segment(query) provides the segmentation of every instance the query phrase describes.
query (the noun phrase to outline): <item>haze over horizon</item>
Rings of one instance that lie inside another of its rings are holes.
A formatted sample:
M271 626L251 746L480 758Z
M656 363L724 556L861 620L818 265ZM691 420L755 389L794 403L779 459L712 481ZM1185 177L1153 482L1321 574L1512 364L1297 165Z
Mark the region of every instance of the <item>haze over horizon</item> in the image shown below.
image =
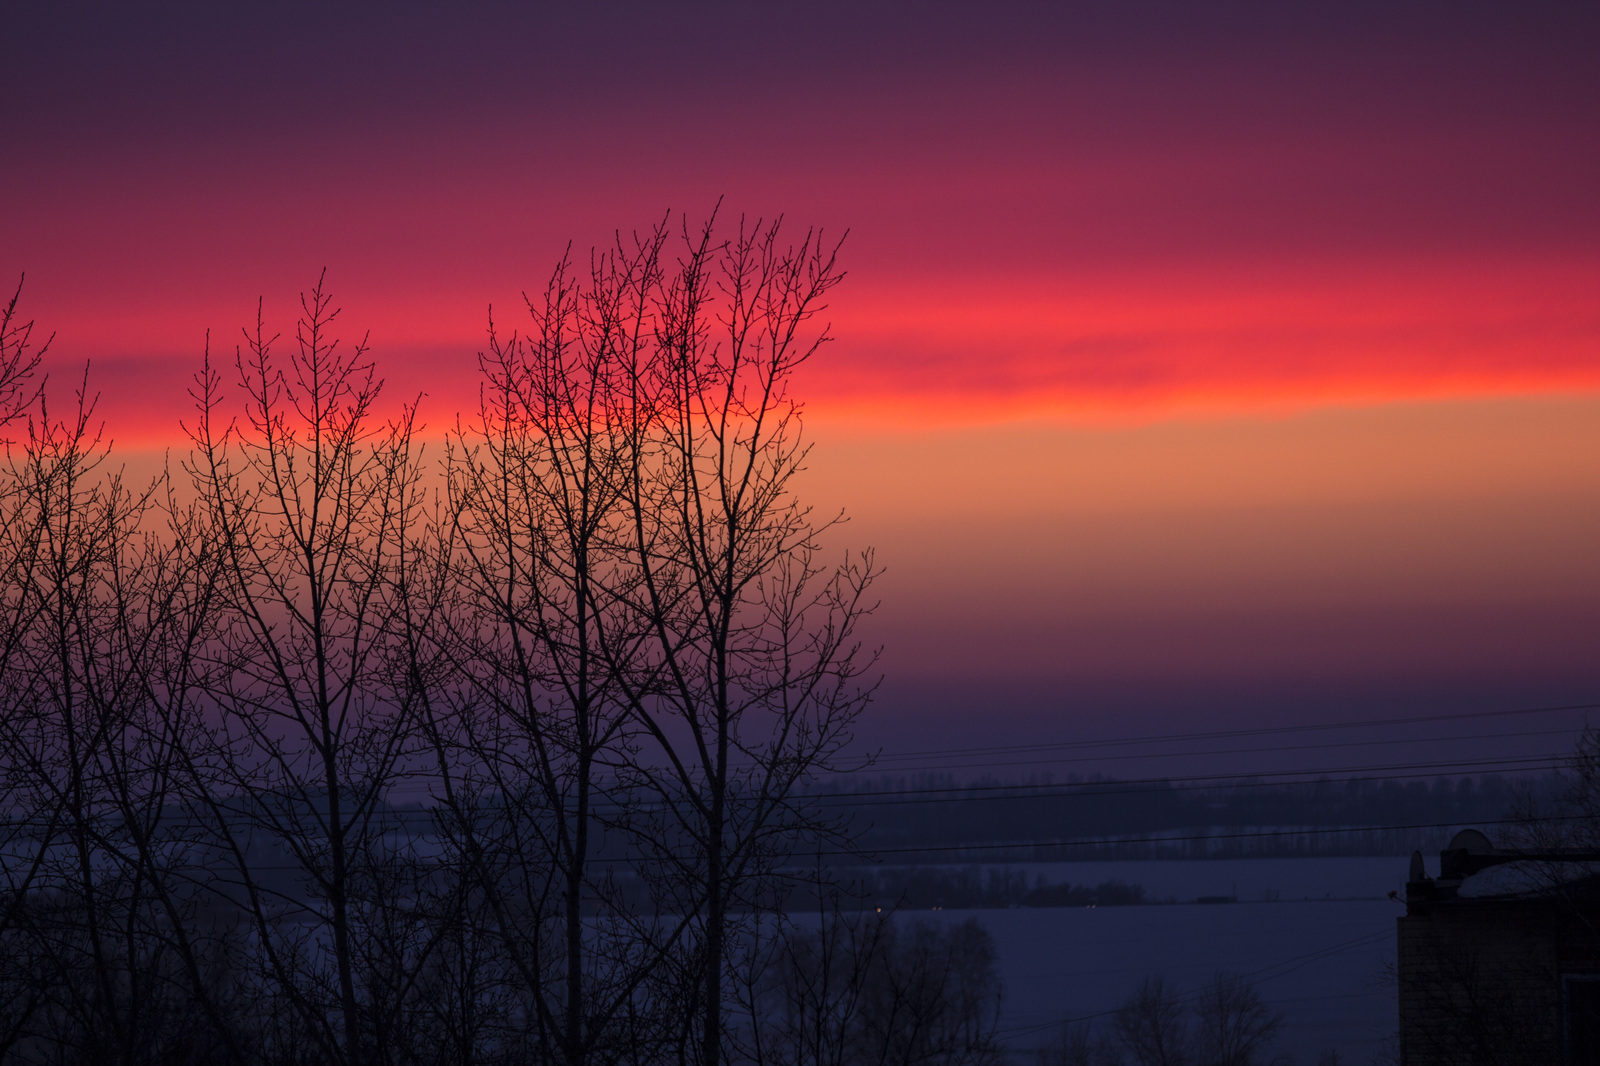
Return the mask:
M262 297L269 324L292 330L296 296L326 266L351 340L367 330L392 397L425 393L423 419L439 434L473 403L489 308L506 330L557 259L677 212L773 215L847 237L830 344L804 374L814 502L850 514L844 540L878 549L885 686L862 739L895 750L1593 702L1600 683L1600 274L1600 15L1584 5L1272 5L1016 6L978 18L958 4L779 9L613 5L570 12L396 5L380 21L353 10L18 5L2 40L0 281L27 272L23 307L55 341L50 370L58 387L87 360L109 434L134 461L175 445L207 333L226 352Z

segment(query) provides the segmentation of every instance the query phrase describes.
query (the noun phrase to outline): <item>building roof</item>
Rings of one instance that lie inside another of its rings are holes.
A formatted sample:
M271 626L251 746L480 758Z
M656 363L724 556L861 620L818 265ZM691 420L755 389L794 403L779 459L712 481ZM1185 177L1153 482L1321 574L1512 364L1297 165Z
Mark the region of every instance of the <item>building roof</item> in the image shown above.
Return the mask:
M1513 849L1495 847L1486 835L1475 829L1465 829L1457 833L1440 853L1438 878L1429 878L1421 851L1413 853L1406 890L1407 906L1435 904L1450 901L1492 901L1554 899L1600 903L1600 851L1578 848Z

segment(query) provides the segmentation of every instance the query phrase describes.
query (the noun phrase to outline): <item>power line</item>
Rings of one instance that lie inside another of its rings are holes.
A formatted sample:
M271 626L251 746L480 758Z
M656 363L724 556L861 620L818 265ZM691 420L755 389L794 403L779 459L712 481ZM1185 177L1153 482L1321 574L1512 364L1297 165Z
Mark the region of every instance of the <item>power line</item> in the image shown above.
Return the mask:
M1196 834L1044 841L1024 841L1008 843L882 847L872 848L873 854L911 854L1092 847L1122 844L1159 844L1230 840L1255 839L1451 828L1465 826L1465 821L1333 827L1317 827ZM1477 826L1491 826L1523 824L1515 818L1473 822ZM1541 822L1570 821L1582 816L1542 818ZM823 857L852 855L851 852L822 853Z
M1382 738L1370 740L1322 742L1312 744L1227 748L1196 751L1142 752L1009 760L983 763L957 763L903 768L901 772L931 772L939 769L964 770L1043 765L1056 766L1077 762L1091 761L1095 764L1135 760L1164 760L1235 755L1274 754L1356 747L1361 748L1396 745L1442 744L1460 741L1570 735L1579 731L1574 727L1564 729L1482 734L1461 734L1445 737Z
M1600 709L1599 702L1528 708L1363 720L1348 722L1330 722L1172 734L1154 737L1127 737L1092 740L1045 742L981 748L933 749L917 752L888 753L878 756L882 760L893 761L936 756L981 756L1001 754L1145 744L1161 744L1185 741L1301 733L1346 729L1471 720Z
M1469 823L1461 821L1256 830L1221 833L1133 836L979 844L910 846L872 849L873 855L896 854L928 854L958 852L1035 850L1057 848L1097 847L1124 844L1164 844L1384 832L1427 829L1465 828ZM303 871L308 868L302 864L246 863L243 868L253 871ZM1473 827L1523 824L1518 819L1499 819L1490 821L1476 820L1469 824ZM857 853L844 851L820 852L819 858L847 857L860 858ZM1579 820L1585 816L1576 815L1541 818L1544 823ZM697 861L695 856L661 855L660 858L681 862ZM205 867L235 869L239 864L227 862ZM442 868L451 864L440 859L426 864ZM637 859L621 861L624 866ZM597 860L603 863L616 860Z
M1342 783L1410 779L1439 776L1438 771L1449 768L1477 769L1481 777L1484 767L1525 772L1560 769L1568 764L1568 755L1558 753L1513 759L1463 760L1347 767L1319 770L1290 770L1235 774L1151 777L1103 781L946 786L916 789L889 789L813 794L813 800L849 799L880 796L888 798L858 805L875 806L909 803L972 801L994 798L1015 798L1014 793L1030 793L1042 798L1057 796L1100 795L1147 792L1152 789L1129 786L1171 785L1174 790L1217 787L1216 783L1236 783L1231 787L1263 787L1288 784ZM947 800L901 799L897 797L947 795ZM1379 771L1435 771L1430 773L1404 773L1387 775ZM850 806L857 805L824 803L820 806ZM1301 781L1261 780L1299 778Z
M1155 737L1039 743L996 748L934 750L881 757L891 759L951 753L979 755L983 753L1023 752L1136 744L1165 744L1184 740L1286 734L1364 727L1492 718L1600 709L1600 703L1579 704L1356 721L1190 733ZM1374 740L1266 747L1217 749L1209 751L1106 755L1097 757L1097 761L1112 761L1325 750L1336 747L1367 747L1406 744L1437 744L1476 740L1524 738L1567 735L1579 727L1546 730L1461 734L1444 737L1382 738ZM905 796L926 794L1067 787L1088 783L1063 782L1004 785L963 785L933 788L858 790L809 794L813 797L833 798L886 795ZM1114 782L1120 784L1165 781L1240 781L1274 774L1270 773L1244 773L1225 775L1171 775ZM1277 776L1346 774L1389 769L1382 767L1317 769L1277 772ZM950 768L963 770L1030 765L1059 765L1063 760L1034 760L981 764L962 764ZM1439 763L1419 766L1488 766L1487 762ZM940 767L905 767L901 773L934 772ZM1565 759L1562 754L1538 758ZM1520 766L1523 770L1542 767Z
M1527 772L1560 769L1568 765L1568 757L1560 753L1516 759L1465 760L1345 767L1328 770L1291 770L1236 774L1146 777L1103 781L959 786L898 790L892 789L814 794L797 798L821 807L868 807L946 803L968 803L1008 799L1046 799L1131 794L1154 795L1163 792L1282 787L1323 784L1333 785L1440 777L1441 771L1470 769L1483 776L1486 770ZM371 819L376 828L397 823L437 821L441 807L391 810ZM0 826L17 829L44 824L49 820L35 817L0 822ZM212 821L162 818L166 828L203 827ZM627 808L596 803L590 808L600 814ZM638 806L660 808L662 801L641 801ZM256 816L237 810L234 817L246 820ZM860 804L834 801L864 799ZM303 817L315 817L316 811L306 811Z

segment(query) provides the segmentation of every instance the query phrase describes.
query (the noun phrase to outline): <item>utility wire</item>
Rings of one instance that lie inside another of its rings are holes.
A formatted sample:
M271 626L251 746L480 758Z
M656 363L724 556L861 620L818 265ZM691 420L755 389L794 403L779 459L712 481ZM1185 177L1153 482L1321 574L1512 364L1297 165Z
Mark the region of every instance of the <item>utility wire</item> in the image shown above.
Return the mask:
M1257 788L1282 788L1300 785L1331 785L1438 778L1447 770L1474 769L1481 778L1491 771L1523 773L1561 769L1569 764L1569 756L1558 753L1517 759L1436 762L1345 767L1328 770L1292 770L1237 774L1170 776L1079 782L980 785L898 790L892 789L813 794L795 798L819 808L875 807L937 803L968 803L998 800L1070 798L1111 795L1158 795L1170 792ZM443 807L390 810L372 819L376 826L411 822L436 823ZM41 818L0 820L0 827L14 829L49 823ZM209 824L209 820L181 822L176 818L162 819L168 828ZM610 806L596 802L590 806L598 815L626 809L627 805ZM659 808L662 801L640 801L639 806ZM234 812L239 819L252 817L246 809ZM863 799L859 804L837 801ZM502 808L485 807L485 814Z
M1172 785L1174 789L1211 788L1218 782L1238 782L1234 787L1261 787L1290 784L1344 783L1437 777L1439 770L1447 768L1476 768L1482 777L1484 766L1524 772L1567 767L1571 758L1562 752L1510 759L1478 760L1451 760L1432 762L1345 767L1319 770L1292 770L1189 776L1165 776L1101 781L945 786L915 789L889 789L813 794L809 799L820 800L891 797L859 804L863 806L892 805L896 803L946 802L942 800L900 799L896 797L940 796L967 801L991 798L1014 798L1015 793L1030 793L1041 797L1113 794L1154 791L1136 786ZM1429 773L1401 773L1390 776L1378 771L1434 771ZM1305 778L1301 781L1277 780L1288 778Z
M1471 720L1600 709L1598 702L1476 712L1466 712L1397 718L1359 720L1350 722L1330 722L1172 734L1150 737L1127 737L1093 740L1042 742L994 747L944 749L882 754L880 760L891 761L937 756L978 756L1128 745L1176 743L1185 741L1302 733L1346 729Z
M1431 738L1419 738L1412 740L1407 739L1260 748L1245 748L1190 752L1116 754L1062 758L1021 759L998 762L953 764L915 768L927 772L943 769L953 771L1031 766L1060 766L1080 762L1090 762L1094 764L1133 760L1166 760L1228 755L1241 755L1326 750L1338 747L1370 747L1388 744L1433 744L1438 742ZM1501 735L1506 737L1551 735L1546 733L1514 734ZM1575 730L1552 731L1564 735L1571 735ZM1473 739L1467 737L1445 739ZM1494 739L1493 734L1484 739Z
M1518 819L1500 819L1489 821L1455 821L1382 825L1366 825L1242 831L1229 833L1133 836L979 844L912 846L871 849L871 855L938 853L1092 847L1125 844L1164 844L1347 834L1465 827L1469 825L1476 827L1522 824ZM251 871L304 871L306 867L299 864L244 864ZM806 858L861 858L858 853L846 851L814 853ZM1572 821L1584 816L1542 817L1541 822ZM696 856L660 856L680 862L696 861ZM431 863L437 867L450 865L442 860ZM233 863L221 863L220 868L235 868ZM1032 860L1012 859L1018 862Z
M1462 821L1333 827L1311 827L1196 834L1084 838L1075 840L1029 841L956 845L877 847L871 849L874 855L938 853L1092 847L1122 844L1160 844L1230 840L1255 839L1451 828L1468 825ZM1518 818L1471 822L1474 826L1493 826L1522 824ZM1570 821L1583 816L1542 818L1541 822ZM822 852L823 857L852 855L852 852Z
M1564 728L1541 730L1520 730L1507 732L1458 734L1440 737L1396 737L1263 747L1241 747L1194 751L1160 752L1140 752L1084 756L1097 762L1139 759L1164 759L1237 754L1276 753L1355 747L1368 747L1411 744L1441 744L1462 741L1570 735L1579 731L1579 727L1570 726ZM1027 765L1024 762L988 765ZM969 769L974 767L962 765L958 769ZM914 770L904 770L900 772L917 772Z

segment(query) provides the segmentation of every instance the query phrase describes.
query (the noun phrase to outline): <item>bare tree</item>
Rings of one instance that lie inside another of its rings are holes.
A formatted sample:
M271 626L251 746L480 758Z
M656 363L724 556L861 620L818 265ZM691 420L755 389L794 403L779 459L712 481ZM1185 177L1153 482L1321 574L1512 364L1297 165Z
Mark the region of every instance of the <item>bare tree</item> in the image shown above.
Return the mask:
M1265 1004L1255 986L1238 975L1219 971L1209 983L1185 997L1160 973L1147 976L1111 1018L1110 1041L1098 1050L1118 1062L1130 1059L1139 1066L1194 1063L1198 1066L1248 1066L1263 1062L1281 1027L1282 1015ZM1078 1059L1090 1053L1087 1028L1078 1038ZM1188 1022L1192 1012L1195 1024Z
M1093 1024L1088 1021L1063 1023L1060 1029L1035 1050L1035 1061L1038 1066L1095 1066L1108 1060L1113 1053L1096 1040Z
M805 802L803 784L834 766L874 685L856 633L875 572L870 554L822 557L841 516L815 516L797 491L807 452L791 379L828 338L817 318L842 274L818 233L786 245L779 224L747 223L720 239L713 218L670 257L668 224L593 257L584 277L562 262L523 335L491 335L479 421L457 431L435 483L422 465L413 405L379 418L380 383L366 348L333 337L338 312L319 279L283 356L261 310L233 357L241 403L234 407L209 351L196 383L187 486L125 486L94 436L86 391L74 419L53 423L33 382L40 354L13 298L0 314L0 426L39 407L0 491L0 696L0 799L7 815L0 840L0 1054L22 1061L456 1062L717 1063L747 1047L726 1019L742 988L753 1011L763 914L781 905L784 862L797 846L843 836ZM952 1063L993 1058L993 951L979 928L884 930L839 944L785 942L799 1057Z
M1254 1066L1274 1041L1282 1024L1282 1015L1267 1006L1254 986L1238 975L1219 972L1211 982L1200 990L1193 1008L1198 1020L1196 1043L1200 1066Z
M1112 1026L1115 1043L1139 1066L1186 1066L1192 1061L1190 1032L1181 998L1175 988L1160 973L1143 978L1134 992L1113 1017Z
M863 1031L871 1053L869 1061L907 1066L924 1062L946 1066L980 1066L1004 1059L995 1037L1000 1003L1000 987L994 971L994 946L985 929L973 918L947 929L919 921L896 933L884 951L882 977L873 987L875 994Z
M1509 845L1544 852L1572 849L1588 852L1600 852L1600 728L1589 726L1579 735L1571 754L1551 789L1550 782L1540 782L1541 788L1526 792L1518 799L1515 823L1506 834ZM1558 864L1544 871L1552 887L1575 880L1578 871L1569 864ZM1592 873L1595 864L1587 866Z
M34 760L22 739L33 706L32 649L45 600L39 594L37 573L48 557L49 511L44 504L56 476L54 466L41 458L31 439L21 450L6 440L6 468L0 480L0 639L0 679L7 713L0 718L0 804L5 817L0 823L0 873L4 878L4 896L0 903L0 1056L11 1048L44 999L22 940L30 903L41 882L42 867L57 826L35 824ZM44 351L31 345L33 322L22 322L18 315L21 281L0 317L0 394L10 398L0 409L0 424L10 424L28 404L19 402L20 386L33 377Z
M159 660L184 644L193 613L177 546L145 529L160 483L129 489L92 428L93 402L83 387L68 419L54 419L43 396L20 456L14 452L9 478L16 491L7 524L9 573L5 654L0 673L8 713L0 730L10 811L20 828L7 850L8 898L8 937L32 971L27 1004L6 1031L21 1055L53 1056L64 1048L102 1062L182 1061L237 1047L222 1013L209 941L196 933L193 854L185 820L173 802L180 734L159 689L150 684Z
M338 313L321 280L301 301L302 313L287 360L278 359L261 315L234 357L244 409L236 419L225 414L222 381L208 354L195 391L199 411L188 468L201 503L199 535L219 553L218 620L208 639L208 696L219 718L211 747L197 762L196 795L237 878L237 901L249 913L264 975L295 1012L297 1030L332 1060L355 1064L394 1053L387 1041L417 959L409 956L401 974L382 953L393 946L395 911L408 905L408 891L394 879L404 865L407 826L390 806L390 793L402 776L413 731L414 690L404 677L394 579L412 546L404 528L422 490L412 442L415 408L403 405L393 421L379 423L375 410L381 388L364 341L350 348L331 335Z
M45 559L49 510L43 504L46 489L55 479L55 468L41 457L33 439L19 454L9 440L5 442L7 465L0 479L0 613L0 676L7 687L8 708L27 706L20 694L14 694L17 684L14 671L43 606L34 586L36 570ZM0 747L0 810L6 815L0 840L7 861L0 865L6 881L6 894L0 914L0 937L11 930L38 871L36 862L18 861L33 848L35 827L20 817L19 798L28 776L27 759L10 739ZM23 321L17 312L25 275L0 315L0 426L8 425L26 411L39 396L38 387L29 388L50 342L37 346L32 343L33 320ZM16 1027L0 1022L0 1041ZM0 1042L0 1053L9 1044Z
M53 334L37 346L33 341L34 320L22 320L18 312L25 275L21 275L11 298L0 311L0 427L8 426L32 406L42 396L43 382L35 380L38 369L53 339Z
M107 625L102 577L116 561L107 540L127 531L120 500L108 499L94 474L106 456L88 432L88 414L80 404L79 417L69 424L52 420L47 407L31 423L20 457L13 451L9 481L14 490L6 525L10 563L4 667L6 781L12 829L5 866L9 879L8 927L27 926L10 946L28 958L32 981L25 988L29 1020L15 1019L10 1035L72 1026L74 1041L113 1060L124 1060L130 1049L125 1038L128 1002L121 979L126 971L113 956L117 923L103 848L107 810L99 773L119 723L101 716L94 670L106 679L103 660L116 624Z
M994 943L985 929L973 918L948 928L924 922L906 922L887 912L847 912L837 906L823 911L815 931L792 926L776 939L759 972L765 995L746 1004L752 1019L747 1058L777 1066L980 1066L1004 1061L1005 1054L996 1037L1001 991L995 968Z
M847 1066L862 1059L863 1034L873 999L872 984L883 976L884 954L892 936L892 914L845 910L837 891L825 903L819 890L818 926L815 931L788 926L771 938L770 957L747 971L752 987L745 1008L751 1018L751 1058L781 1066Z
M427 717L440 754L440 779L453 810L452 841L478 873L511 961L534 1005L541 1059L566 1063L612 1060L638 1049L636 994L689 920L645 921L613 873L636 809L623 774L635 731L628 694L641 691L639 653L648 631L634 605L639 564L622 549L629 515L624 506L638 425L626 387L651 335L648 301L657 280L661 235L595 256L584 279L563 259L538 302L529 300L530 328L503 341L491 326L489 353L479 358L485 384L478 422L458 432L448 464L456 595L440 645L465 685L449 738L438 716ZM613 840L612 852L603 862L597 850L603 834Z
M1560 983L1553 958L1534 952L1508 954L1496 950L1491 937L1481 941L1435 936L1411 942L1407 964L1421 971L1417 980L1407 982L1401 989L1403 1015L1426 1020L1426 1024L1403 1026L1399 1043L1400 1059L1502 1066L1526 1066L1549 1061L1550 1049L1562 1046L1559 1000L1551 993Z
M814 325L828 292L842 279L836 249L813 231L786 245L779 223L741 222L736 235L720 242L713 220L697 231L683 230L683 251L675 269L664 272L655 302L653 358L630 371L630 411L638 422L625 492L638 582L630 603L650 624L650 684L630 691L631 711L654 745L634 764L663 814L655 838L662 890L676 896L678 912L700 914L701 942L683 979L699 985L694 1021L699 1062L716 1066L723 1054L727 969L735 915L759 912L768 877L803 830L821 828L796 800L799 783L833 765L873 687L862 678L873 662L855 636L875 571L870 554L822 563L822 539L839 519L819 519L797 494L795 480L806 458L799 405L788 392L795 371L827 341L827 327Z

